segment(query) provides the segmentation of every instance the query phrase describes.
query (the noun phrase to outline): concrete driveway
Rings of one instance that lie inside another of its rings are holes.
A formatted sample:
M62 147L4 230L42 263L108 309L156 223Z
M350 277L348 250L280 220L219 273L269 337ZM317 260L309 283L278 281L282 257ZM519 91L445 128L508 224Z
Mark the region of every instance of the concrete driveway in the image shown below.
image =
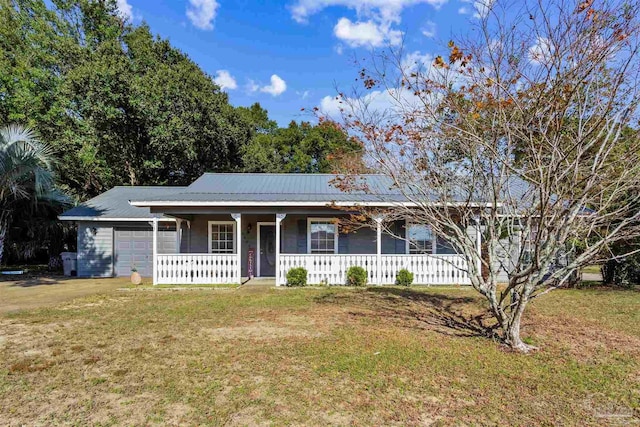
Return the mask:
M97 294L103 294L113 292L118 288L130 284L129 278L109 278L99 279L52 277L29 277L22 279L0 281L0 315L17 310L32 309L54 305L77 298Z

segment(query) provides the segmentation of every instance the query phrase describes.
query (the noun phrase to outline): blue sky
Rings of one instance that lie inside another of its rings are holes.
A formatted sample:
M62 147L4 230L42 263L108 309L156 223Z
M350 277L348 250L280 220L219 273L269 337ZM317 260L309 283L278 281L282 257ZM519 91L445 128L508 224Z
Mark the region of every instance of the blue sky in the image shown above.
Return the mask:
M365 59L370 57L372 49L403 45L403 51L416 57L427 58L441 51L452 34L464 33L479 10L479 2L470 0L177 0L117 0L120 13L137 24L144 21L158 34L186 53L217 81L229 95L232 104L238 106L259 102L280 125L287 125L290 120L310 120L309 114L300 109L323 105L330 110L329 98L336 95L336 87L347 92L354 86L358 70L354 63L354 57Z

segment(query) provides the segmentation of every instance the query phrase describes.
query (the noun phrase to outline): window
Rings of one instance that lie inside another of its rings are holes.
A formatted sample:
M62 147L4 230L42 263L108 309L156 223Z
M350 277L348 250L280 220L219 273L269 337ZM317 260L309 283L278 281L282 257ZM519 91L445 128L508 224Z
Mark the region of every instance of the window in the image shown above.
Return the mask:
M408 253L413 254L430 254L434 253L434 234L433 234L430 226L422 224L409 224L408 227L408 240L407 238Z
M332 254L337 253L338 244L337 246L338 239L337 224L335 219L309 218L308 221L308 233L307 237L308 243L308 253L315 254Z
M406 253L415 254L439 254L443 255L450 254L456 254L455 248L453 246L447 239L434 233L429 225L423 224L411 224L407 223L408 234L407 243L407 248Z
M233 254L235 250L235 222L209 221L209 253L220 254Z

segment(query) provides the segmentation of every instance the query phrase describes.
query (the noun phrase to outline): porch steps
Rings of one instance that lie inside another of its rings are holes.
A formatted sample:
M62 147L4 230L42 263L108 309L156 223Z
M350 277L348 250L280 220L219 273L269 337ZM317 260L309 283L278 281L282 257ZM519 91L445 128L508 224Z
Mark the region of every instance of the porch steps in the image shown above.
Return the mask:
M242 286L276 286L275 277L255 277L251 279L250 279L245 282L244 280Z

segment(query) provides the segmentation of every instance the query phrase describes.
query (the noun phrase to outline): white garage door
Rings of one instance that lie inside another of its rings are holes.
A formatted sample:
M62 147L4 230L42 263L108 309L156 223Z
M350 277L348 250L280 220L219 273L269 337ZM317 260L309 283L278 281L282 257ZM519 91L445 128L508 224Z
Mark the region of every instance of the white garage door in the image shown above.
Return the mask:
M133 268L137 269L141 276L146 277L152 276L153 269L152 265L153 255L152 250L153 238L151 229L141 228L116 228L114 237L115 243L115 274L118 276L129 276ZM158 231L158 245L159 253L176 253L176 231Z

